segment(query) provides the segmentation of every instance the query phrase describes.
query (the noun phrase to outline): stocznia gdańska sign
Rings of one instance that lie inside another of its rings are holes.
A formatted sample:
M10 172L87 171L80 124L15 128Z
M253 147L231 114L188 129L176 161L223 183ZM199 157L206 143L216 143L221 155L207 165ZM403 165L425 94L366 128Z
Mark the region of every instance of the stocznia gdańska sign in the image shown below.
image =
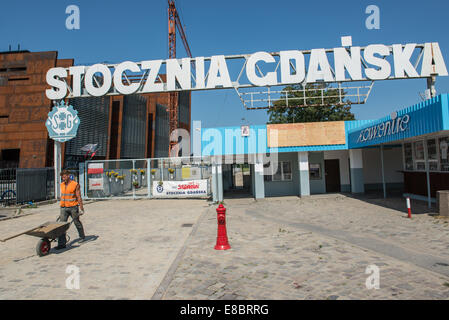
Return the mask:
M69 91L66 79L73 76L73 82L70 97L110 95L188 90L189 91L224 88L286 85L302 83L360 81L418 78L427 78L432 75L447 76L448 72L438 43L430 43L420 44L410 43L405 45L399 44L388 46L381 44L374 44L363 47L354 46L329 49L314 49L306 51L292 50L273 53L261 52L245 55L202 57L134 62L128 61L114 65L96 64L92 66L75 66L67 68L52 68L47 72L46 79L51 88L46 91L47 97L52 100L64 99ZM229 61L241 61L241 71L239 76L231 80L228 65ZM125 72L144 73L138 81L123 81ZM410 61L416 50L421 48L422 54L414 64ZM263 62L268 72L256 72L258 62ZM93 78L95 74L101 74L102 81ZM166 82L159 76L166 73ZM305 56L309 55L307 66ZM334 61L332 67L329 61Z

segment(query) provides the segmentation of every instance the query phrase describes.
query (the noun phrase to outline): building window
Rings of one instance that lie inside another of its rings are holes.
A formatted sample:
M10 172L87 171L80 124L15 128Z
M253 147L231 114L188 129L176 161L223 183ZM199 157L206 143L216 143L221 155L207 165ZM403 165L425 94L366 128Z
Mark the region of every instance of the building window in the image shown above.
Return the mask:
M424 141L416 141L418 142L414 142L414 146L415 164L415 170L420 171L425 171L425 162L424 145Z
M272 167L273 173L273 174L264 176L264 181L270 182L273 181L277 182L280 181L292 181L292 166L290 161L282 161L277 163L277 167L273 168ZM265 163L264 168L269 168L270 164L266 164Z
M443 171L449 171L448 151L449 139L449 137L444 137L439 139L439 155L441 166L440 170Z
M428 154L429 170L432 171L438 171L438 161L437 146L436 141L435 139L431 139L427 141L427 150Z
M404 152L405 166L405 170L409 170L412 171L413 169L413 152L412 145L411 143L407 143L405 144L404 145Z
M309 174L310 180L320 180L322 179L321 170L321 164L317 163L312 163L310 164L309 165Z

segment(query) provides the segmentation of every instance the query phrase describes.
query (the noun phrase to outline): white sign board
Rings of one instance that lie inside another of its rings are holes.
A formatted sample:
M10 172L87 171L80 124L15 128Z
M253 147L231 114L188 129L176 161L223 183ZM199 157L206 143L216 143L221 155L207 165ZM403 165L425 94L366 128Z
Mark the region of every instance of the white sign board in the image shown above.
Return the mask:
M89 190L104 190L104 187L103 178L89 178Z
M184 197L203 197L208 195L207 189L208 185L208 180L192 180L190 181L163 181L161 185L159 182L153 182L152 187L153 193L153 197L169 198Z

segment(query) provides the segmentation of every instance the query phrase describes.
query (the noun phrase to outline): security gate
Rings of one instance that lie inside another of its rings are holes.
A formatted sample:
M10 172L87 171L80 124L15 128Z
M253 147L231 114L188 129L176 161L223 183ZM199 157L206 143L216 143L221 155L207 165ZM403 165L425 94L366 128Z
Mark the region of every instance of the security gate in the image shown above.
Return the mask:
M118 160L98 160L88 161L80 164L80 170L79 181L84 199L131 199L154 198L209 198L212 194L212 167L210 158L180 157L182 158L161 158Z

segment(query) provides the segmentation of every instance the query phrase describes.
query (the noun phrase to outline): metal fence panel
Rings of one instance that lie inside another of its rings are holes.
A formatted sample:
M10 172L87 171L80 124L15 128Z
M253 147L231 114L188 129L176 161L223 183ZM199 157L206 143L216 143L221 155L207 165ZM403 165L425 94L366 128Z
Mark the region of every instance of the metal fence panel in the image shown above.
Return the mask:
M78 111L78 115L80 119L80 124L77 135L76 137L70 140L65 143L65 150L66 156L85 156L85 152L80 149L87 144L95 143L99 144L99 148L96 153L97 156L106 157L108 141L109 115L109 109L110 99L107 97L90 97L88 98L78 98L70 99L70 104Z
M84 176L80 181L84 181L82 187L86 198L97 199L124 198L135 198L174 197L161 192L155 194L154 190L159 190L170 187L173 188L173 185L187 188L191 186L189 184L207 186L207 191L197 197L209 197L212 192L212 169L210 159L187 157L185 158L171 158L116 160L101 160L89 161L85 163L83 168ZM188 196L192 196L192 191Z
M39 168L31 169L19 168L16 175L17 193L17 203L23 203L33 201L39 201L51 199L54 194L54 182L52 182L54 177L54 168Z
M16 203L16 168L10 168L8 169L0 169L0 205L5 206L12 205Z
M134 158L145 157L145 149L146 115L146 98L138 95L124 96L123 121L121 147L121 157L129 159Z

